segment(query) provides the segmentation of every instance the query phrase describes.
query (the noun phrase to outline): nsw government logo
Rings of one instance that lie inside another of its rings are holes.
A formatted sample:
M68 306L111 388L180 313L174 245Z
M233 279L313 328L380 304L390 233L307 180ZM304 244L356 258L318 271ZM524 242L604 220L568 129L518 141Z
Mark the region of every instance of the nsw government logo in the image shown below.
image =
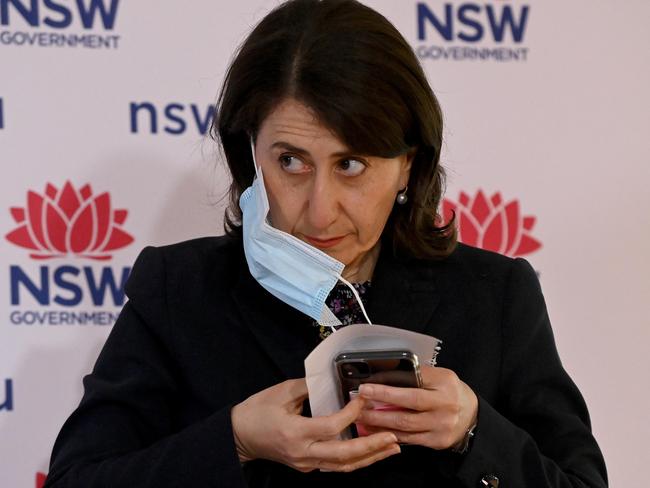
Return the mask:
M535 217L522 215L518 200L504 201L499 192L495 193L488 199L481 189L472 197L461 191L457 202L444 198L442 206L443 218L447 223L455 213L457 221L459 241L469 245L500 253L512 257L520 257L531 253L541 248L541 243L531 235L535 222Z
M114 252L133 243L133 237L122 228L129 213L124 209L113 209L109 192L94 194L89 183L78 188L68 181L60 189L48 183L43 194L28 190L26 207L11 207L10 212L17 226L4 237L11 243L28 250L31 260L27 264L10 266L10 322L16 325L112 325L125 299L123 288L131 267L100 266L99 263L111 260ZM85 258L83 265L76 265Z
M0 0L0 45L101 49L117 49L121 37L114 32L118 11L119 0Z
M470 2L458 1L446 2L430 0L417 3L417 44L414 48L419 58L423 61L429 60L444 61L473 61L524 62L528 59L529 49L525 44L525 40L531 7L520 0L493 0L479 4Z
M44 485L47 477L46 473L38 472L37 471L36 478L35 487L38 488L43 488Z

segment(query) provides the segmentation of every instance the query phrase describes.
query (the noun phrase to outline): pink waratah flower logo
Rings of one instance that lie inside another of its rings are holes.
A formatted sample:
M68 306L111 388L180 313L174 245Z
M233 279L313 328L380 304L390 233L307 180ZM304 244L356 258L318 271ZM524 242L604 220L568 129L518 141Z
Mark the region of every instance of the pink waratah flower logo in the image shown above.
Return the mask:
M128 213L125 209L112 209L110 195L106 192L94 196L89 183L77 190L68 180L60 191L51 184L47 184L43 195L30 190L27 194L27 204L25 208L13 207L9 210L18 227L6 235L7 240L18 246L35 251L29 254L33 259L45 259L72 255L99 260L107 260L112 257L110 252L124 247L133 242L133 237L119 227L125 222Z
M453 211L456 215L460 242L513 257L530 254L541 247L541 243L530 235L536 220L534 216L525 216L521 214L519 202L515 200L504 202L499 192L495 193L488 199L480 188L472 198L462 191L456 203L448 199L443 199L443 217L446 223L451 219Z
M36 488L41 488L44 486L47 476L45 473L39 472L36 475L36 482L35 484Z

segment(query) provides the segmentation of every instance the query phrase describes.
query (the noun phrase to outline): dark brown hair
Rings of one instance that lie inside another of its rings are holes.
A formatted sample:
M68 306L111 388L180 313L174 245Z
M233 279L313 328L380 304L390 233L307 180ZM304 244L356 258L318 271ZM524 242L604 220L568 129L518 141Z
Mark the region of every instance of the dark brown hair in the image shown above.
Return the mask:
M456 245L456 233L454 221L440 227L437 212L444 186L444 172L439 163L443 126L440 108L413 50L392 24L377 12L353 0L292 0L279 5L257 25L242 45L227 72L217 105L217 112L211 130L212 136L220 142L233 178L230 190L230 204L225 216L225 228L229 235L241 236L241 213L238 202L241 193L252 183L254 172L250 143L267 115L285 98L293 98L303 103L355 153L389 158L415 150L408 187L408 202L404 205L395 205L384 230L383 237L392 243L395 252L418 258L439 258L447 256Z

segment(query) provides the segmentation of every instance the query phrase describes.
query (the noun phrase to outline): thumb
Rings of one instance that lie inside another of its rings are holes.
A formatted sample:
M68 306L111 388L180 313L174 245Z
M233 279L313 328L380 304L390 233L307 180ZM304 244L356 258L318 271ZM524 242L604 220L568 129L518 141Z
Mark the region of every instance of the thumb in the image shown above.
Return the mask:
M287 402L293 404L301 404L308 396L308 391L306 382L304 377L303 378L296 379L286 380L283 384L283 391L286 396Z
M308 424L306 424L304 428L307 435L321 439L330 438L333 432L339 433L351 424L356 421L363 408L365 402L363 398L357 397L346 404L344 408L333 414L315 418Z

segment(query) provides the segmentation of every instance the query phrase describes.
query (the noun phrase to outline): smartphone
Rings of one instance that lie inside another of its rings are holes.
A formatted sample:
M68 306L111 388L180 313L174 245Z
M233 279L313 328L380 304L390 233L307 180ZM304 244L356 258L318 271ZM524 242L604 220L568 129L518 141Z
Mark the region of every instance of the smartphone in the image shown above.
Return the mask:
M358 395L359 386L364 383L386 384L391 386L417 388L422 386L419 364L417 356L409 350L373 350L369 351L342 352L334 360L338 379L341 405L343 406ZM379 410L403 410L397 406L380 402L372 402L370 407ZM351 437L358 437L368 434L361 424L352 424L350 428Z

